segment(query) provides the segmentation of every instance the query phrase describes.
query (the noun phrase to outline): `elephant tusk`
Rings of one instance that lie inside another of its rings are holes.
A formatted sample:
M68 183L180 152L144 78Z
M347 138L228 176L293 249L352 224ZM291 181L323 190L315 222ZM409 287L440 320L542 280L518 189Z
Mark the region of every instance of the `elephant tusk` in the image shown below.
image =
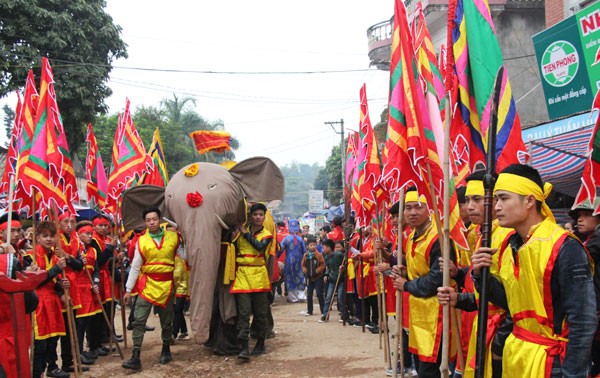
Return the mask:
M167 217L163 217L164 220L171 226L177 229L178 229L178 227L177 223L176 223L168 218Z
M218 221L222 228L226 229L224 230L228 230L230 229L228 225L216 214L215 215Z

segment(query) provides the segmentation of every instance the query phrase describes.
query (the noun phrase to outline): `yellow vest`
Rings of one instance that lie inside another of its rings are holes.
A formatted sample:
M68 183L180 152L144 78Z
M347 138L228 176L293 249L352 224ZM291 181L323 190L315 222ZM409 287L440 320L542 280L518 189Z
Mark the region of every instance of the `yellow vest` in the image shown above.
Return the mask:
M424 298L409 295L409 351L418 355L420 360L426 362L436 362L441 340L442 318L442 307L435 296ZM406 258L408 279L411 280L427 275L430 271L430 252L434 242L438 240L438 236L436 230L430 225L428 229L413 242L415 231L413 230L407 239L406 248Z
M518 263L516 266L510 246L505 249L501 257L499 275L506 292L509 310L513 318L514 326L512 334L507 338L503 353L503 377L549 377L554 357L563 351L568 341L567 334L561 335L554 334L554 325L551 292L551 276L560 247L569 233L547 218L531 230L528 239L517 251Z
M491 343L498 327L504 318L504 310L489 302L488 309L487 346L487 351L485 365L485 377L492 377L492 366ZM498 250L492 257L492 265L490 268L490 273L497 276L499 269L499 257L502 250L506 247L509 237L514 231L513 229L500 227L498 220L494 220L492 224L492 234L491 247ZM468 351L463 376L466 377L474 377L475 372L476 346L477 333L478 315L475 315L473 323L471 336L469 340ZM480 236L474 248L477 249L481 246L481 238ZM475 291L475 296L479 301L479 293Z
M236 241L237 250L236 261L236 270L235 279L230 289L230 293L270 292L271 286L267 268L267 259L269 255L269 248L264 252L257 251L241 234ZM253 236L259 241L273 236L264 227Z
M147 232L139 238L138 245L138 249L143 260L138 281L139 295L149 302L160 307L165 307L173 292L173 274L175 262L175 256L179 243L179 238L177 233L167 230L165 230L159 246L155 241Z

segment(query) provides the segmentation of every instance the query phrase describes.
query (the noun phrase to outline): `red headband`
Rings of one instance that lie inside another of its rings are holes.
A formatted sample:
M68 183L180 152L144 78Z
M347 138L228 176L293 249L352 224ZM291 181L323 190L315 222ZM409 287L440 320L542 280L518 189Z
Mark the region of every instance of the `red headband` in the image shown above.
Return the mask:
M20 228L22 227L20 221L16 220L12 220L11 223L11 228L13 229ZM0 231L3 231L7 229L8 227L8 221L1 224L0 225Z
M105 224L110 226L110 223L106 218L100 217L93 219L93 226L97 226L100 225Z
M59 222L65 219L68 219L75 218L75 215L68 212L67 212L60 214L58 218Z
M87 226L82 226L78 231L78 233L85 233L90 232L88 233L93 233L93 229L92 226L86 225Z

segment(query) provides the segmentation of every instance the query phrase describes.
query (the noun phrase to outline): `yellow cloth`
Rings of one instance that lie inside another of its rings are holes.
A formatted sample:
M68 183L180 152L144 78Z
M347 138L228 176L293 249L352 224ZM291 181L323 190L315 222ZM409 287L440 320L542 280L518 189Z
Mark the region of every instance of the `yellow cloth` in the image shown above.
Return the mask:
M423 298L409 295L409 351L418 355L421 361L430 362L435 362L438 354L441 337L442 323L442 307L439 303L436 296ZM438 240L438 235L431 223L427 230L414 240L415 232L413 229L407 240L406 249L406 260L408 279L413 280L427 275L430 271L430 260L429 262L430 251L435 241Z
M517 252L518 265L509 246L502 254L499 271L499 277L505 289L508 302L508 310L513 318L515 327L512 334L507 338L503 353L503 378L522 377L525 371L528 377L545 377L545 369L547 358L554 358L547 352L551 349L517 334L530 333L549 342L565 347L568 340L554 333L554 325L551 291L551 277L554 266L552 262L556 257L564 239L568 236L568 232L563 229L551 220L547 218L538 225L533 227L529 237Z
M176 287L175 292L176 296L181 297L189 296L189 270L186 262L180 257L176 254L175 259L174 278Z
M467 182L467 188L466 186L465 196L484 196L485 194L485 190L484 185L482 180L471 180Z
M194 163L184 170L184 173L186 177L191 177L195 176L198 172L199 167L197 163Z
M492 224L492 233L491 248L499 250L492 256L492 265L490 268L490 273L497 276L499 267L499 258L502 247L507 242L507 238L515 231L508 228L500 227L498 220L494 220ZM478 322L478 315L475 315L473 322L471 335L469 341L466 363L463 374L465 378L471 378L475 376L475 370L471 363L475 361L476 353L477 326ZM490 343L486 357L485 377L492 377L492 372L491 343ZM488 321L494 316L498 314L503 314L505 311L489 302L488 307ZM475 248L481 247L481 236L477 242ZM479 301L479 295L477 291L473 292Z
M179 237L177 233L168 230L164 230L164 234L159 244L152 238L148 232L141 236L138 242L138 250L143 260L138 280L139 288L139 295L149 302L160 307L165 307L173 291L174 280L173 275L175 263L175 254L179 245Z
M224 277L223 284L227 285L228 284L235 279L235 273L236 269L235 262L236 254L235 247L234 243L222 242L221 245L227 245L225 265L224 272Z
M236 259L236 268L235 279L230 289L231 294L232 293L270 292L271 288L270 280L266 264L267 263L268 249L264 252L257 251L242 235L236 241L237 252ZM264 227L253 236L259 241L273 236Z
M355 271L354 262L352 258L349 258L348 261L348 265L347 269L348 275L348 280L352 280L356 278L355 273Z
M498 190L507 191L521 195L527 196L532 194L536 200L542 202L541 214L555 223L555 219L551 210L545 201L545 200L550 194L552 190L552 184L546 182L542 191L538 184L527 178L518 175L507 173L501 173L499 176L494 189L494 196Z
M406 193L404 202L405 204L411 202L419 202L423 204L427 205L427 201L424 195L418 195L417 191L410 191Z

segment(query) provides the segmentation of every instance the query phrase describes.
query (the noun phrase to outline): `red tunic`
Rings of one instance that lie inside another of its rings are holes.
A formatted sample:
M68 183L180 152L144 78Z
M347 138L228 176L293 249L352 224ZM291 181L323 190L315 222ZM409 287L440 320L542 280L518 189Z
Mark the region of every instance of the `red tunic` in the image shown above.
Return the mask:
M96 295L92 290L92 285L90 278L94 271L94 267L96 260L96 250L90 246L86 247L81 244L81 249L86 249L85 254L86 264L83 270L77 274L77 284L79 291L79 295L81 303L81 308L77 310L76 318L80 318L94 315L101 312L101 308ZM85 270L90 274L88 275Z
M38 297L39 302L34 315L34 336L36 340L42 340L56 336L65 336L65 325L62 313L62 303L54 288L57 279L55 278L38 287L35 291ZM41 270L48 270L54 266L59 260L52 250L48 253L39 243L36 247L35 261Z
M74 271L71 267L67 266L64 270L65 276L69 280L70 284L69 292L72 305L74 310L81 308L81 301L79 293L78 278L79 272ZM60 233L60 246L63 251L74 258L76 258L79 254L79 244L80 244L77 233L74 230L70 235L68 242L63 232ZM64 304L63 309L64 311Z
M141 233L138 233L134 235L132 239L130 239L127 243L127 249L129 261L133 261L135 253L135 249L139 239L146 231L145 230ZM130 294L132 296L137 296L138 294L138 281L136 281L136 283L133 288Z
M99 284L101 300L105 303L113 300L112 292L112 288L111 286L112 282L110 274L108 261L99 267L100 281L100 286ZM108 238L100 235L94 231L93 236L93 240L96 242L100 249L97 253L96 257L105 250Z

